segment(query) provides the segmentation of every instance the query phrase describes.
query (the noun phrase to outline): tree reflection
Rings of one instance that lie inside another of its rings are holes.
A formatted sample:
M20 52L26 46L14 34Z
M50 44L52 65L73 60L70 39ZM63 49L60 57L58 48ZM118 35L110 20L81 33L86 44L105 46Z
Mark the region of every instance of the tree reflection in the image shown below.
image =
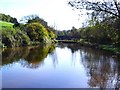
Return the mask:
M87 82L90 87L109 88L120 88L120 70L119 72L120 66L120 62L119 58L113 58L111 53L104 52L100 50L90 48L81 46L78 44L59 44L58 47L63 48L67 47L68 48L71 50L73 57L76 57L76 53L79 49L80 55L80 63L81 61L85 69L87 75L89 79L88 82ZM55 46L51 45L39 45L41 46L27 47L22 48L8 49L4 50L2 54L3 56L2 61L3 59L3 65L10 65L11 67L11 63L18 62L24 67L31 68L37 68L44 64L44 60L48 55L52 58L54 67L55 67L58 62L57 59L57 54L55 48ZM71 59L74 60L75 63L75 59Z
M112 56L104 55L104 53L98 52L95 51L94 53L94 49L92 52L92 48L90 53L90 50L87 52L83 54L80 55L84 58L82 60L84 67L85 67L87 72L90 79L89 78L88 85L89 83L90 87L94 87L107 88L116 87L115 85L117 82L117 77L119 77L119 70L117 68L119 67L119 63L112 59L114 58L110 57Z
M41 45L39 46L24 47L20 48L19 46L19 48L15 48L7 49L2 52L2 65L6 65L16 62L22 63L20 64L24 67L31 68L37 68L44 63L44 59L46 58L48 54L52 53L54 51L55 47L54 45Z
M80 55L82 60L81 60L87 72L87 74L89 78L88 83L90 87L108 88L114 88L112 87L120 88L120 70L119 72L120 66L120 61L116 59L119 59L117 58L112 58L111 55L113 54L107 53L106 53L102 51L96 49L96 50L94 49L81 46L78 44L66 44L68 45L64 45L71 49L72 53L74 53L78 50L80 50Z

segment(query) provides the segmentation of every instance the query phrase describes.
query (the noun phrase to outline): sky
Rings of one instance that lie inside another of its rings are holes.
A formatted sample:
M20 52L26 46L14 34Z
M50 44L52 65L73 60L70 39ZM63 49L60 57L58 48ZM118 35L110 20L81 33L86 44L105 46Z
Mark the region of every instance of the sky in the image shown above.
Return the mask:
M70 30L73 26L77 28L80 28L82 26L82 22L86 21L85 20L85 16L83 17L81 17L77 14L81 13L78 11L72 10L72 7L67 4L68 0L0 0L0 13L3 13L9 15L18 19L18 21L22 19L23 16L31 15L32 14L36 14L41 18L42 18L46 21L47 21L49 26L52 26L56 28L54 29L63 30Z

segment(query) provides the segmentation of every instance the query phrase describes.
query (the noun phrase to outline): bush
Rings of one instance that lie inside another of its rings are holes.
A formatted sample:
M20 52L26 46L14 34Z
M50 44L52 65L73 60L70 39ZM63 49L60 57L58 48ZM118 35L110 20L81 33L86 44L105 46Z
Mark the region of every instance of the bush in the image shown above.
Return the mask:
M25 45L29 45L30 44L30 40L29 37L25 34L26 33L18 29L15 30L15 29L6 30L8 29L2 29L2 42L5 46L10 47L20 46Z
M44 26L37 22L35 23L31 23L26 25L25 32L26 30L27 34L31 40L32 41L46 42L49 40L47 39L50 39L48 32L46 28L44 28Z

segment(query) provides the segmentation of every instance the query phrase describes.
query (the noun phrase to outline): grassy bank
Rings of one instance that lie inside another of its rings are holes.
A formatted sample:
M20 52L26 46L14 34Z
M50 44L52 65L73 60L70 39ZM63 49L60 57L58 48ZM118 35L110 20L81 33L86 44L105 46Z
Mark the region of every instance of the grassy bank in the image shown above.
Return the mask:
M39 23L37 22L38 23L33 23L27 24L22 26L22 29L21 26L15 27L13 23L6 22L2 21L0 21L0 48L11 47L18 47L22 46L35 45L39 45L41 43L54 43L55 34L50 30L49 30Z
M23 22L25 23L19 23L15 17L11 17L10 15L6 15L2 13L0 13L0 18L1 16L0 21L0 47L5 47L3 46L10 47L16 47L32 45L38 45L42 43L46 44L49 43L55 43L56 34L55 33L55 29L53 27L49 26L48 25L48 24L45 20L41 18L37 15L32 15L24 16L23 18ZM27 17L29 18L26 18Z
M88 47L96 48L99 49L111 52L117 55L120 55L120 47L117 47L113 45L106 45L94 43L89 42L84 40L85 39L82 39L78 40L58 40L59 43L75 43Z
M9 29L13 29L13 25L15 24L9 22L1 21L0 22L0 29L5 29L5 28Z

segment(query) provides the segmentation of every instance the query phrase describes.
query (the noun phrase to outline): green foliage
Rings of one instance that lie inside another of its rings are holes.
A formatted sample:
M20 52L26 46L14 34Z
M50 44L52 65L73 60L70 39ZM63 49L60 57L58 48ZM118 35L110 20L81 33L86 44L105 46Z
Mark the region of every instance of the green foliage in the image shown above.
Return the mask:
M45 26L43 26L39 23L35 22L37 23L31 23L26 25L26 30L25 30L32 41L36 41L45 42L46 40L47 38L48 40L49 36L46 28L43 27Z
M38 22L36 22L27 24L26 23L25 30L26 31L28 36L30 37L31 41L34 41L32 42L36 41L43 42L44 43L48 43L52 41L50 40L54 40L56 37L55 33L49 28L45 28L43 25Z
M53 29L48 26L47 27L47 22L42 19L41 19L37 16L31 15L33 16L29 16L27 17L28 19L27 24L20 24L18 23L16 18L12 18L11 16L3 14L0 14L0 32L1 36L0 39L2 39L0 45L0 47L4 47L4 45L8 47L16 47L18 46L31 45L29 44L36 45L41 43L39 42L44 43L51 43L55 41L56 36L54 32L53 33ZM14 23L9 23L12 22Z
M18 29L9 29L5 28L3 29L2 30L2 42L5 46L10 47L20 46L25 45L29 45L30 44L30 40L28 36L25 34L26 33ZM1 30L1 29L0 28L0 30Z
M14 23L18 23L17 19L12 17L9 15L7 15L0 13L0 19L1 21L10 22L16 24Z
M37 22L44 26L46 29L48 26L46 21L43 21L45 20L41 18L37 15L27 15L29 16L25 16L20 20L23 22L28 23L26 24L30 23L34 23Z
M101 45L100 47L101 49L113 52L118 53L120 50L120 48L115 47L111 45Z
M57 34L59 38L58 37L59 42L71 42L71 40L76 41L76 42L82 44L80 45L88 46L96 48L99 48L99 45L101 49L110 51L115 52L115 53L120 52L120 48L119 50L120 44L120 19L116 17L108 17L110 18L106 18L106 20L101 21L97 22L99 21L95 21L92 24L90 23L94 21L92 21L89 21L90 25L86 26L88 27L77 29L79 30L74 30L76 29L72 30L72 29L67 31L58 31ZM112 48L111 46L112 44Z
M89 23L89 27L87 27L83 30L79 31L82 33L80 33L81 37L86 39L91 42L95 42L101 44L113 44L119 46L120 46L120 2L117 0L104 0L100 2L99 0L94 1L84 0L71 0L67 3L72 7L78 9L81 11L85 9L86 9L87 15L91 16L90 20L91 19L88 23Z
M117 23L115 27L116 20L112 20L112 22L111 22L110 18L108 21L105 21L97 23L95 25L87 27L83 29L79 29L80 31L80 35L82 39L85 39L90 42L101 44L116 44L120 42L119 39L119 29L118 31L119 27L117 25L119 24Z
M9 23L4 21L0 21L0 29L4 29L5 28L9 29L13 29L13 25L15 25L13 23Z
M76 40L80 39L80 31L74 27L73 26L71 30L70 30L56 31L57 37L56 39L59 40Z
M55 33L53 32L51 28L47 28L48 34L51 39L52 40L53 40L57 37Z

